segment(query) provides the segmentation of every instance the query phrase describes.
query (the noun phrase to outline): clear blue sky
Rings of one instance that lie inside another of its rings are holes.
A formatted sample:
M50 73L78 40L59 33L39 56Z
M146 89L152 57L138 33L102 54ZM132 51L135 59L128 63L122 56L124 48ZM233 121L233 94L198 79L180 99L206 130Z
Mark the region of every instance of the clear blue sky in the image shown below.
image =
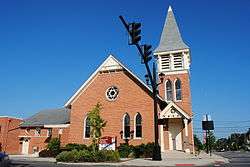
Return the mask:
M198 120L202 120L202 115L207 113L211 114L217 127L232 127L237 126L239 131L245 131L250 124L250 102L250 65L250 56L249 52L250 46L250 1L246 0L236 1L227 0L223 1L185 1L177 0L173 1L161 0L134 1L130 0L119 1L115 0L96 0L86 1L74 0L70 1L60 0L53 1L45 0L41 1L29 0L22 1L18 0L6 1L0 0L0 77L0 107L0 115L7 115L26 118L42 109L61 107L67 100L102 62L110 53L115 55L134 72L142 77L145 73L145 69L141 64L135 48L127 45L127 37L123 26L118 19L119 14L125 16L127 20L143 22L143 41L152 44L155 48L159 41L168 6L172 5L184 41L191 47L192 61L191 78L193 110L195 114L195 131L199 132L200 124ZM218 128L215 132L217 136L223 136L238 129Z

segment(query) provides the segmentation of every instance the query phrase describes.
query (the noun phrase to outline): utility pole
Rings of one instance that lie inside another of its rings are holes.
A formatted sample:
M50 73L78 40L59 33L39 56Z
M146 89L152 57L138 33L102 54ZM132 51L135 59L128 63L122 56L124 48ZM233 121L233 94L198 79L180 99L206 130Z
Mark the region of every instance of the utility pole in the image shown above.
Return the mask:
M158 83L157 81L157 77L155 64L153 62L153 69L152 74L148 63L152 58L150 55L153 53L150 49L153 47L150 45L139 45L139 41L141 40L141 35L140 37L141 29L140 31L141 24L139 23L135 23L135 22L127 24L123 17L119 16L120 19L128 33L131 39L129 44L131 45L135 45L145 65L146 71L147 71L147 75L145 75L147 81L150 81L150 84L152 88L153 101L154 105L153 104L154 110L154 134L155 138L154 143L153 158L151 159L159 161L162 160L161 157L161 151L159 143L159 139L158 122L158 118L157 99L158 91L157 89L158 85L162 83L164 78L160 78L162 82ZM161 77L163 74L158 75Z

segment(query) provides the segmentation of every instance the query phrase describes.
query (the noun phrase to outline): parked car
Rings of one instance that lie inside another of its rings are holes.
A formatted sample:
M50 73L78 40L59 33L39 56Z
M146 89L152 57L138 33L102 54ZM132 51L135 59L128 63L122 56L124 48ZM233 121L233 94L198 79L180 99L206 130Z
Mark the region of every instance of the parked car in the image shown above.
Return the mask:
M0 167L9 167L10 163L9 157L6 153L2 152L0 152Z

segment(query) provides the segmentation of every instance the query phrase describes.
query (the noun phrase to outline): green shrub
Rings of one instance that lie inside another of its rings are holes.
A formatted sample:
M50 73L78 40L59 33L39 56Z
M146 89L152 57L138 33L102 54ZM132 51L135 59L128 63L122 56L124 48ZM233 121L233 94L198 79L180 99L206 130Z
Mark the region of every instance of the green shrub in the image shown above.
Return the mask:
M133 150L135 158L142 158L143 156L143 155L145 148L145 144L141 144L141 145L134 146L134 149Z
M66 150L71 151L75 149L79 151L80 150L88 150L88 146L87 146L84 144L70 143L71 144L67 144L65 147Z
M73 150L71 151L64 151L57 155L56 158L57 161L66 162L78 162L80 158L79 157L78 152L77 150Z
M147 143L149 144L144 145L146 144L142 144L135 146L133 151L134 153L135 158L152 158L153 153L154 143Z
M106 161L114 162L118 162L120 160L120 156L118 151L107 151L103 152L106 154Z
M125 158L152 158L153 151L154 145L154 143L149 143L147 144L142 144L135 146L130 145L126 144L121 144L118 148L118 152L119 150L120 157Z
M49 142L47 146L47 149L52 152L53 152L53 153L55 156L59 154L60 152L60 140L57 138L52 138Z
M78 153L78 157L79 155L78 160L78 161L83 162L93 162L93 156L90 151L86 150L80 150Z
M74 150L70 151L64 151L57 155L56 159L57 161L66 162L106 162L104 161L116 162L120 160L120 157L118 151L104 150L92 152L93 151L84 150L76 151L78 150Z
M154 143L149 143L145 145L144 152L143 154L144 158L152 158L153 157Z
M49 149L45 149L39 152L39 157L55 157L56 156L53 151L47 150Z
M118 146L118 151L121 158L127 158L133 151L133 146L131 146L125 143L126 144L120 144L119 148Z

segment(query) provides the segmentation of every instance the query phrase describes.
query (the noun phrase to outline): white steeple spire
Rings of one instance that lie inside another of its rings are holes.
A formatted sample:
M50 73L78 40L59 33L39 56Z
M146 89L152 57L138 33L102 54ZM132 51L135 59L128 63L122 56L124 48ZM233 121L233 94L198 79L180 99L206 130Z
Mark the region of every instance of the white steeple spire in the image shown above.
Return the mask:
M172 7L170 6L169 5L168 12L172 11Z

